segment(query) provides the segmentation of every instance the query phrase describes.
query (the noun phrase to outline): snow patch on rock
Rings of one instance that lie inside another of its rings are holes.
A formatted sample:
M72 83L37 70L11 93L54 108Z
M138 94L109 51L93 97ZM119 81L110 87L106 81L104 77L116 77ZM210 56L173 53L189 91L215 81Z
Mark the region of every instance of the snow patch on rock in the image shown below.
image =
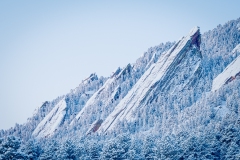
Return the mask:
M239 74L240 70L240 56L238 56L235 60L228 65L223 72L218 75L213 81L212 87L212 91L216 91L217 90L225 84L229 83L230 82L236 78L238 76L240 76ZM239 49L239 47L237 48L235 48L235 50Z
M51 111L38 125L34 131L32 135L37 137L40 138L47 137L53 135L54 133L61 124L63 120L66 113L66 105L65 98L63 98Z

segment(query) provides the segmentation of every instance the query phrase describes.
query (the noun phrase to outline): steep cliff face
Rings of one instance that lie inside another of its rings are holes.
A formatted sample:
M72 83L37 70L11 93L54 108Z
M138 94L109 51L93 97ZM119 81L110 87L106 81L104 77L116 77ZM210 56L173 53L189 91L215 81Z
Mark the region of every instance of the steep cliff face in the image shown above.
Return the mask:
M218 75L213 81L212 87L212 91L216 91L217 90L224 85L229 83L237 78L239 78L240 76L240 56L238 56L235 60L228 65L223 72ZM240 52L240 45L238 45L233 49L232 54L236 54Z
M195 88L197 84L197 79L199 79L201 75L201 54L199 46L200 46L200 32L198 27L194 27L187 36L178 41L173 47L166 52L162 54L156 63L151 66L117 106L116 106L114 110L107 118L103 123L100 129L100 132L106 132L115 128L118 122L125 121L134 121L136 118L136 113L139 108L146 107L150 102L158 100L158 95L165 94L165 95L169 94L176 95L192 88Z
M108 114L110 114L118 102L124 97L126 93L126 89L131 87L130 85L135 83L135 78L131 76L133 75L132 67L129 63L126 67L122 69L118 68L108 79L101 88L94 93L92 97L88 100L84 106L76 116L71 122L70 125L74 127L74 126L78 125L82 126L82 130L89 130L88 133L96 131ZM97 125L98 127L96 127L95 122L98 121ZM125 88L125 92L123 91ZM91 125L90 127L88 126Z
M55 135L56 133L63 132L70 128L80 129L84 134L88 131L87 133L96 132L100 126L103 121L112 112L115 107L134 85L144 72L153 64L154 64L159 57L162 53L170 48L174 44L169 42L163 45L163 43L156 47L151 48L140 57L134 64L129 64L123 68L118 68L109 78L99 77L94 73L89 76L82 81L79 86L72 90L67 94L63 96L59 97L57 101L51 102L46 107L37 108L34 114L43 114L42 118L37 122L29 134L39 138L48 137ZM30 119L31 123L36 122L34 119ZM46 110L48 112L43 112Z
M72 90L71 91L71 92L64 96L60 97L58 101L51 106L52 107L51 109L38 124L32 133L33 136L38 138L49 137L53 135L60 130L63 125L64 127L64 124L68 125L79 111L92 96L103 84L105 80L104 78L98 78L98 76L94 73L82 81L79 86ZM38 114L38 112L43 112L42 110L47 107L48 107L46 101L42 107L37 109L35 114Z
M143 108L154 101L158 101L158 95L165 94L176 94L185 90L188 90L196 85L198 76L200 75L201 54L199 50L200 42L200 32L198 27L194 27L188 35L180 40L173 46L167 45L158 50L147 52L151 55L146 59L147 55L141 58L146 60L132 65L128 64L124 69L119 68L110 76L102 86L93 85L96 83L100 83L96 75L92 74L82 82L82 86L86 86L84 90L79 87L73 90L63 98L59 103L55 105L51 112L41 121L33 132L33 136L40 137L46 137L51 136L63 128L71 128L79 128L86 134L90 134L99 130L106 132L109 128L114 128L116 122L126 120L131 121L137 118L132 114L137 111L139 107ZM78 99L77 105L74 105Z
M34 129L33 135L39 137L47 137L52 135L56 131L63 121L64 117L66 113L66 103L64 97L51 111L38 125L35 130Z
M136 63L132 65L130 64L123 68L119 68L112 74L101 88L97 91L94 94L87 102L86 104L80 111L72 121L70 125L73 127L76 126L81 126L81 130L88 130L86 134L90 134L90 132L96 132L106 118L110 114L111 114L114 109L122 99L126 96L129 91L136 83L143 73L153 64L154 64L160 55L171 47L172 43L168 43L165 45L161 44L159 48L150 50L144 55L139 59L138 59ZM98 127L94 127L96 122Z

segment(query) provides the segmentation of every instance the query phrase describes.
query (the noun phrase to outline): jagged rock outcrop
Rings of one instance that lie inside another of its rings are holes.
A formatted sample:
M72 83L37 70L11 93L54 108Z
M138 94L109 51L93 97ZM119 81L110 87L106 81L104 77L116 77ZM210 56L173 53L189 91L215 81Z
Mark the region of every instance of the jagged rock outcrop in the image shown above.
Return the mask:
M201 75L201 58L202 56L200 50L201 35L198 27L194 27L187 36L178 41L173 47L166 52L161 55L157 62L148 69L140 79L128 93L120 103L116 106L114 110L107 118L103 123L100 129L100 132L105 132L115 128L119 122L124 121L132 121L136 119L136 113L139 108L144 107L153 101L157 101L159 95L163 94L167 95L168 94L176 95L179 93L192 88L196 88L197 82Z
M81 129L84 130L89 130L89 125L91 129L93 125L94 127L95 122L100 120L104 121L108 115L112 112L119 102L126 96L128 92L135 84L142 74L149 66L151 64L155 63L157 58L165 51L171 47L172 43L168 43L165 45L161 44L158 50L154 50L152 49L147 53L151 54L149 56L146 52L144 57L142 57L133 65L129 64L125 67L121 69L122 68L117 68L117 70L112 74L101 88L93 94L93 96L88 100L86 104L76 116L72 121L70 125L73 127L76 126L81 126ZM96 128L98 129L100 127L100 126ZM87 135L89 132L87 131Z
M235 79L239 77L240 77L240 56L238 56L235 60L228 65L223 72L218 75L213 81L212 87L212 91L216 91L218 89L222 86L229 83ZM233 49L232 53L236 52L240 52L240 45L238 45Z
M61 97L59 101L55 104L54 103L53 107L50 112L46 114L46 115L36 127L33 132L32 135L35 137L41 138L45 137L49 137L53 135L60 130L63 125L65 124L69 124L75 116L82 108L85 104L98 89L103 85L104 79L105 78L98 78L98 76L94 73L87 77L84 81L83 79L82 83L68 94L66 95ZM41 111L45 108L41 107ZM46 105L42 105L45 106L46 108ZM43 103L46 104L48 103Z

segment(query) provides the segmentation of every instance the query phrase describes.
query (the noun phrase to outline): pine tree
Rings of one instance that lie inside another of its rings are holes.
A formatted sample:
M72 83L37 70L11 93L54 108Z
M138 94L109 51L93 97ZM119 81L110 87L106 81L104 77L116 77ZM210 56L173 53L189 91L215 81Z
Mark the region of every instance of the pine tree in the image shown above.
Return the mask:
M46 144L44 145L43 152L40 156L39 159L42 160L52 160L50 159L56 160L57 158L57 152L59 148L59 146L57 142L53 139L54 140L49 139L51 140L48 140Z
M20 139L13 136L9 136L4 140L0 140L0 158L1 160L5 160L22 159L26 159L26 156L19 150L21 143Z
M144 142L143 151L143 155L145 159L149 160L153 160L157 159L157 150L154 137L150 136L147 136Z
M60 145L59 151L58 149L57 154L57 159L72 160L77 160L79 156L79 154L77 150L76 151L76 147L72 140L69 139L65 141Z
M28 141L26 145L23 146L21 150L26 154L27 158L27 159L32 160L36 160L38 159L40 154L41 154L41 149L38 143L33 139L32 139Z

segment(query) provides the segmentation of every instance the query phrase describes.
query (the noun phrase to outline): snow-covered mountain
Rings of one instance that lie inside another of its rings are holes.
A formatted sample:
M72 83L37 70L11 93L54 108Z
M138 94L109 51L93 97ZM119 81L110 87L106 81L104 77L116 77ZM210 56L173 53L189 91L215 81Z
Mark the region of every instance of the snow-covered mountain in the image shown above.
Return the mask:
M84 80L82 82L78 87L73 90L71 90L71 93L67 94L67 95L60 98L58 103L56 103L49 113L45 116L37 126L33 132L32 135L39 138L44 137L48 137L52 135L60 129L60 127L64 125L64 123L68 124L69 121L75 116L77 112L79 112L92 95L104 84L105 78L101 77L102 78L98 78L96 74L92 74Z
M200 42L201 38L200 35L200 31L198 27L194 27L186 37L184 37L180 40L166 52L163 53L155 64L151 65L151 66L143 75L140 79L128 93L121 102L117 105L115 109L108 117L103 123L101 130L105 132L112 129L117 126L116 123L123 120L130 121L134 121L137 115L135 114L139 108L145 107L149 103L158 99L158 95L163 94L175 94L181 92L185 89L188 89L195 85L196 81L195 79L199 77L201 66L200 68L201 63Z
M185 36L176 42L167 42L148 49L136 62L117 69L108 77L99 77L94 73L85 79L74 89L65 95L60 96L53 100L44 102L34 111L33 116L29 118L25 124L17 125L7 130L0 130L0 159L12 152L19 159L27 159L22 151L28 155L29 159L66 159L194 159L239 159L240 136L240 42L239 19L230 21L223 25L219 25L214 29L204 33L200 33L200 28L195 27ZM24 141L20 152L15 152L20 143L18 139L9 135L20 137Z
M151 132L156 131L163 133L180 133L184 128L189 130L196 129L196 124L202 127L207 126L209 121L216 123L220 119L234 113L232 107L231 100L224 96L224 92L228 92L235 85L239 83L238 77L240 69L240 48L239 50L240 38L239 25L240 19L227 23L205 33L200 34L200 28L195 27L185 36L176 42L169 42L150 48L134 63L121 68L117 68L110 77L99 77L94 73L81 82L77 87L65 95L59 97L52 101L47 101L37 108L32 117L24 124L18 125L6 131L0 130L0 138L9 135L15 135L27 140L31 138L49 138L79 135L80 136L93 135L113 135L126 132L135 133ZM210 100L215 101L217 105L210 103ZM215 118L209 118L216 114Z
M225 84L227 84L240 76L240 56L238 56L233 62L228 65L222 73L221 73L213 80L212 91L214 91L218 89ZM232 52L233 54L237 52L240 52L240 44L236 46Z
M134 64L133 65L129 64L125 67L123 69L119 68L112 74L101 88L96 92L94 94L87 102L83 109L76 116L71 123L72 126L77 125L84 126L84 123L88 122L91 126L95 126L96 121L99 126L114 109L119 102L125 97L129 90L133 87L140 77L151 65L155 63L157 58L172 46L172 43L168 43L164 45L162 43L158 48L153 51L151 50L147 53ZM86 130L91 130L91 127L89 129L87 126ZM141 59L145 59L144 61ZM140 60L140 65L139 63Z
M62 97L64 98L58 103L54 107L48 115L40 122L36 128L33 133L34 136L38 136L43 137L52 135L58 128L61 124L66 113L66 101L63 99L66 97Z

